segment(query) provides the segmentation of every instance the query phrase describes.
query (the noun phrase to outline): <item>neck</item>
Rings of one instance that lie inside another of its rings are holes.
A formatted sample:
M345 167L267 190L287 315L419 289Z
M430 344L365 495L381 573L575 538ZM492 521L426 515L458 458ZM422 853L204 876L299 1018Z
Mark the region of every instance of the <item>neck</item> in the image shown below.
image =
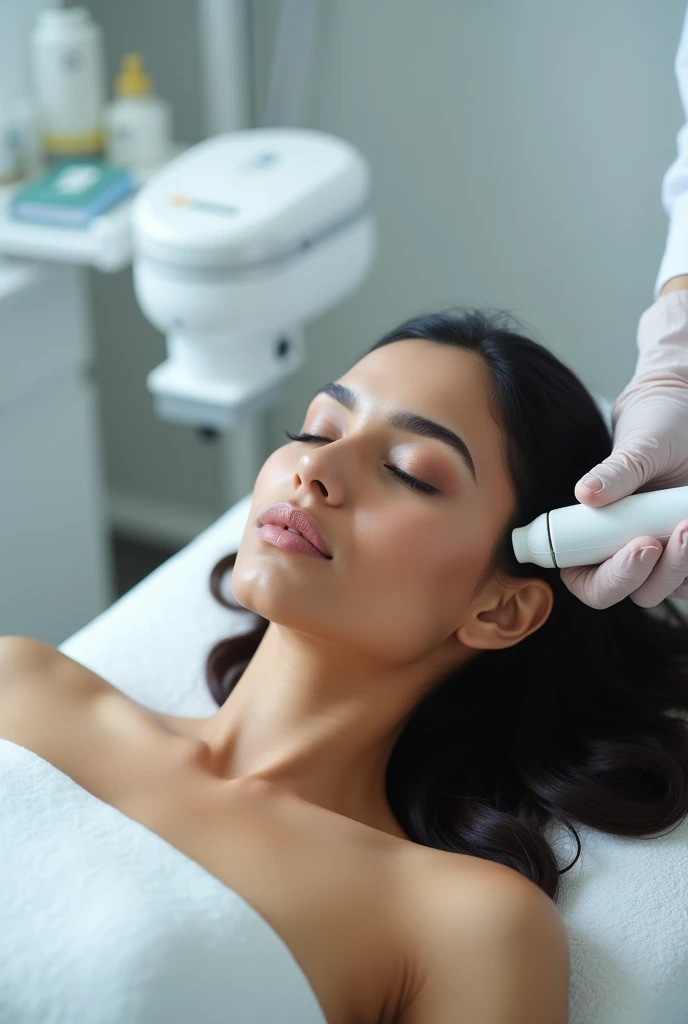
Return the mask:
M225 703L207 722L202 738L210 747L217 774L229 779L259 778L276 784L307 801L368 824L392 817L385 791L386 766L395 743L427 681L428 666L384 666L271 623L254 656Z

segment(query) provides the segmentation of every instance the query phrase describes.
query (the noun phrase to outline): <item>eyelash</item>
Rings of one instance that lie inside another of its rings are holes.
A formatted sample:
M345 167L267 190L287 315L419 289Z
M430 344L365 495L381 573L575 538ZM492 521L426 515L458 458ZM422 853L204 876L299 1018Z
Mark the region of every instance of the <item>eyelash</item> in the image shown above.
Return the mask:
M438 493L439 489L415 478L393 466L385 464L385 468L389 469L395 476L408 486L417 491L429 494L434 494ZM321 436L307 433L297 434L293 434L285 430L286 435L293 441L302 442L324 441L331 443L331 439Z

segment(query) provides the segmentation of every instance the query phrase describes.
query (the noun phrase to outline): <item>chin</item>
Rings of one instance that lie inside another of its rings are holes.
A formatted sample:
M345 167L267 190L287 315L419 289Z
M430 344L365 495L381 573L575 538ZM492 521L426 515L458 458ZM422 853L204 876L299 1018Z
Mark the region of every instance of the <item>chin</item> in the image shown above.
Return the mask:
M289 572L288 567L278 565L274 560L247 555L244 560L239 553L234 567L232 579L232 591L237 601L248 610L272 622L297 628L302 623L298 613L299 606L298 591L303 588L303 581L299 585L293 573Z

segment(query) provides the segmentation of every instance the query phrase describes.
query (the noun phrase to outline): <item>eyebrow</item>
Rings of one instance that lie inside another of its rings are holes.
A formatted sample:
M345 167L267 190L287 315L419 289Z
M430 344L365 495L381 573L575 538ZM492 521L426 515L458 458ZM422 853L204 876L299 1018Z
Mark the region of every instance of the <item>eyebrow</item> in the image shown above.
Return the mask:
M438 440L450 446L462 459L472 475L473 480L477 483L476 471L470 451L463 439L452 430L424 417L406 410L395 410L388 418L389 424L395 428L409 431L422 436ZM352 411L358 407L358 397L356 393L346 386L336 383L330 383L317 390L314 396L323 393L331 397L348 409Z

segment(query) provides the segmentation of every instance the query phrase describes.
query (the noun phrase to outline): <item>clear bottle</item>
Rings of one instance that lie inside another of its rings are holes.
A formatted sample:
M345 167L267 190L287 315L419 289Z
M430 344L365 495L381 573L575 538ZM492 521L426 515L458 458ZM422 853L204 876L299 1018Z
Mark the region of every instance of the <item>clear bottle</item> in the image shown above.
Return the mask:
M123 54L121 70L115 81L116 100L107 107L105 118L106 156L112 163L122 166L143 177L170 158L171 152L171 112L169 104L152 93L153 84L143 65L142 54L132 52Z
M42 142L47 155L53 157L94 157L102 153L103 137L102 126L106 95L102 31L84 7L52 8L41 11L31 38L31 51L34 88L41 125Z

